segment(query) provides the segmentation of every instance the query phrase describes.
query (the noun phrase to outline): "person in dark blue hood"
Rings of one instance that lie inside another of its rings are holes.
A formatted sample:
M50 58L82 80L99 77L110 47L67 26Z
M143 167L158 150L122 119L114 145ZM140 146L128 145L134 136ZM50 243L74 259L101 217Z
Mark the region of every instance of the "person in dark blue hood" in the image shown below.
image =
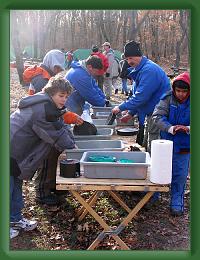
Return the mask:
M161 131L161 139L165 139L173 141L173 149L172 170L171 195L170 212L172 216L181 216L184 212L184 193L189 169L190 155L190 76L188 72L184 72L176 77L173 82L172 87L172 91L168 92L161 100L155 108L152 117L153 121Z
M74 61L71 64L71 68L64 77L70 82L74 89L72 94L68 98L65 105L69 110L76 113L80 116L83 112L83 108L86 101L94 106L104 107L106 103L106 99L104 94L97 84L94 77L100 75L102 68L103 70L103 65L101 59L97 56L93 55L84 60L78 62Z

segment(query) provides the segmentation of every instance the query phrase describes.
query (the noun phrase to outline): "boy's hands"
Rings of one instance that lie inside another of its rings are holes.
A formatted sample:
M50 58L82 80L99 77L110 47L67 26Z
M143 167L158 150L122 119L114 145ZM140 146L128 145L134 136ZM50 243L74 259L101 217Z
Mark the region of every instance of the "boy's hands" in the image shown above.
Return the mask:
M77 119L75 123L77 125L82 125L84 121L79 115L77 115Z
M83 120L78 114L68 111L63 115L64 122L67 124L74 124L81 125L83 122Z
M174 130L175 135L177 132L182 132L189 133L190 131L188 127L183 125L175 125L173 130Z

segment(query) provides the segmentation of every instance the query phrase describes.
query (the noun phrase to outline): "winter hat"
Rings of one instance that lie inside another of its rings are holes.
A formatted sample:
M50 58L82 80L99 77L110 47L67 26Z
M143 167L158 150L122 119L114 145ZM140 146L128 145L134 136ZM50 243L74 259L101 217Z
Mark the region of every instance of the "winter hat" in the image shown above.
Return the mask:
M124 56L126 57L137 56L141 56L143 55L141 50L140 47L140 43L138 43L134 41L131 41L127 43L124 47Z
M92 48L93 53L94 52L98 52L99 49L97 45L93 45Z
M42 63L49 68L52 72L54 71L54 67L57 66L59 66L63 71L65 68L65 54L61 51L57 49L53 49L46 53L45 57L44 58Z
M185 73L182 73L175 78L172 84L172 86L173 88L178 87L184 89L190 89L190 76L188 72L183 72Z
M105 42L101 45L104 46L109 46L110 47L111 46L109 42Z
M178 101L181 103L185 102L190 95L190 74L187 72L183 72L185 73L182 73L175 78L172 84L172 86L173 92ZM188 90L187 93L186 97L182 100L178 100L180 99L176 96L176 90L175 92L176 87L179 88L183 89L187 89Z

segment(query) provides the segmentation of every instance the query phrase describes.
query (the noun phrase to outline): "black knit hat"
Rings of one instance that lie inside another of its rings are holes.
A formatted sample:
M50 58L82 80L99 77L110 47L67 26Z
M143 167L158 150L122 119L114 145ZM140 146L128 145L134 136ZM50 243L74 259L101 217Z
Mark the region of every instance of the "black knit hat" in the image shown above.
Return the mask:
M92 48L93 53L94 52L98 52L99 50L98 46L97 45L93 45Z
M133 41L131 41L127 43L124 47L124 56L126 57L137 56L141 56L143 55L141 50L140 47L140 43Z

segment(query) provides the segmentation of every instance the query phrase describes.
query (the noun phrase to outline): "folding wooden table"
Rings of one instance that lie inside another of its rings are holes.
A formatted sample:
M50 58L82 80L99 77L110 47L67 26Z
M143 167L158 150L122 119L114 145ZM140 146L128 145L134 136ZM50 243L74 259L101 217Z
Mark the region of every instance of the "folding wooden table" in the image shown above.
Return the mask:
M92 250L96 248L101 241L108 235L112 237L119 245L123 250L128 250L130 249L120 237L118 236L121 232L132 220L139 211L148 201L156 191L163 192L169 192L169 186L160 185L151 183L148 178L144 180L108 179L91 179L83 177L75 178L64 178L57 175L56 184L56 190L69 190L72 194L79 202L82 206L77 212L78 220L81 221L85 217L87 213L91 214L98 223L103 227L103 230L88 248L88 250ZM106 192L122 207L128 212L128 215L125 217L117 228L113 228L108 225L96 211L92 208L99 197L102 193ZM144 197L137 203L133 209L130 209L126 203L122 199L118 193L118 191L134 191L144 191L145 193ZM81 191L94 191L91 197L87 200L81 196Z

